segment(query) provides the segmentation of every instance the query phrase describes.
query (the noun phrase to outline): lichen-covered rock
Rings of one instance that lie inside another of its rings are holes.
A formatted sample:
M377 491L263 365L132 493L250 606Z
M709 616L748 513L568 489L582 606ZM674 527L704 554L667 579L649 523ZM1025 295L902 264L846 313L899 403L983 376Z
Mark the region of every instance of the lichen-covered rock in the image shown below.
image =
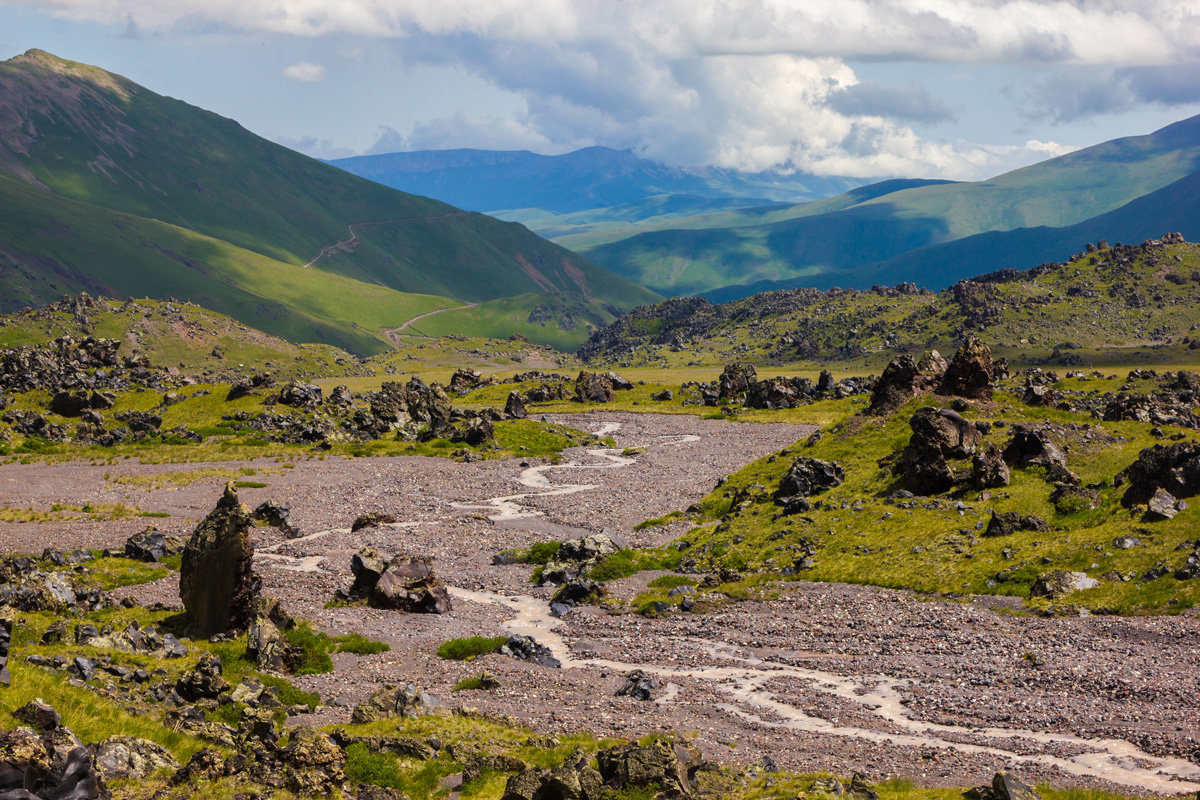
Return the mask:
M584 403L606 403L611 402L615 399L615 395L613 383L607 376L587 371L581 371L576 380L574 401Z
M1051 494L1049 500L1060 514L1070 514L1099 508L1102 502L1102 496L1097 490L1084 487L1063 484L1058 486Z
M388 685L375 692L367 700L353 708L351 720L354 725L393 717L415 717L423 715L434 705L432 699L418 691L411 683L404 686Z
M919 495L933 495L949 491L957 484L973 477L974 468L964 464L957 470L950 461L960 461L974 454L983 436L976 426L953 410L925 407L918 410L910 419L911 437L893 470L902 477L906 490Z
M1039 575L1032 585L1030 592L1030 597L1044 597L1054 599L1068 594L1097 586L1100 582L1081 572L1057 570Z
M643 787L656 784L669 796L686 797L692 794L694 773L703 764L698 754L681 745L658 740L646 745L632 743L599 751L597 755L599 770L605 784L619 790L631 787Z
M254 521L279 529L288 539L296 538L300 535L300 531L290 520L290 506L273 501L265 501L254 509L253 516Z
M396 519L393 515L382 512L368 512L357 517L352 524L351 528L351 532L356 532L364 528L373 527L378 527L379 525L396 523Z
M184 672L176 682L176 690L183 699L192 702L207 698L215 699L221 694L229 690L230 685L222 676L222 663L220 657L211 652L205 652L200 657L195 667Z
M121 779L141 779L161 769L178 769L179 765L170 752L161 746L149 740L122 735L115 735L88 747L97 769L106 780Z
M751 386L757 382L757 376L755 368L752 364L736 362L725 366L718 380L718 397L723 400L733 400L743 397Z
M255 663L258 668L282 672L293 672L302 657L301 649L293 646L269 617L265 615L257 615L248 628L246 656Z
M453 608L448 592L433 576L432 559L398 555L391 560L366 595L374 606L416 613L449 613Z
M279 752L284 765L284 781L286 788L298 795L309 796L321 794L330 795L340 795L345 776L345 753L323 732L301 727L293 730L289 744Z
M205 637L235 629L245 629L251 620L252 609L261 584L252 567L253 551L250 535L253 525L250 508L239 501L232 481L213 511L197 526L183 552L180 579L180 595L189 618L189 631L195 637Z

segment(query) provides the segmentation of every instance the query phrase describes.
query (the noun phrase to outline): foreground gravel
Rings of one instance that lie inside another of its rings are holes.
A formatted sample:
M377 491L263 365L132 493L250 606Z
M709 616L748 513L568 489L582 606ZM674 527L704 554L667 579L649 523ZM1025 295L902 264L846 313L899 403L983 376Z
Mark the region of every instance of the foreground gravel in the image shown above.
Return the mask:
M1170 617L1049 619L1014 615L982 603L933 601L910 593L847 585L788 584L775 600L727 605L711 613L650 619L581 608L538 635L575 659L558 671L491 654L467 664L437 659L436 646L450 637L509 633L519 608L495 603L495 595L530 596L526 616L543 607L548 591L528 584L528 567L491 565L499 550L608 529L640 545L658 544L684 532L680 526L632 532L635 523L686 507L708 493L719 478L810 433L804 426L746 424L682 416L593 413L557 418L587 431L609 430L620 446L642 449L631 458L571 450L572 467L545 470L546 489L521 484L523 471L542 462L495 461L467 464L421 458L309 460L263 478L270 486L240 492L248 504L268 499L289 503L305 538L286 542L271 528L258 532L265 590L331 633L357 632L390 643L392 652L371 656L337 655L335 673L300 680L335 703L310 723L344 722L352 705L385 683L412 682L446 701L512 715L545 731L589 730L627 736L667 730L688 731L711 758L749 764L768 756L782 768L904 776L930 786L985 783L996 769L1012 766L1027 780L1170 794L1190 789L1169 776L1183 775L1200 784L1200 620L1193 614ZM104 476L192 470L204 465L151 467L73 464L0 466L0 486L10 507L46 508L53 502L125 503L172 516L152 521L162 530L186 535L219 496L220 478L146 493L117 485ZM448 616L424 616L357 608L324 608L336 590L349 585L348 557L364 545L434 557L438 576L453 587L481 592L473 601L460 595ZM106 522L0 523L6 551L117 545L149 521L137 518ZM613 696L631 665L653 668L664 686L655 702ZM452 694L448 687L485 667L501 679L501 690ZM140 600L178 603L175 577L126 591ZM350 521L367 511L386 511L400 523L349 534ZM614 583L617 595L632 596L651 575ZM572 484L587 489L497 502L495 498L562 490Z

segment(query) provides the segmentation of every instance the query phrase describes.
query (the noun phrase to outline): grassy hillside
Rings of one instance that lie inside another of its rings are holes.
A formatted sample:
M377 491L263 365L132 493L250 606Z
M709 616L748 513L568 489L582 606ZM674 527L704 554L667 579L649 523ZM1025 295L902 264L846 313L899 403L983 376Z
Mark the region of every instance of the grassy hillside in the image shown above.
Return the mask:
M639 309L593 336L578 352L591 363L676 366L723 363L734 360L773 364L838 361L875 370L900 353L936 348L951 352L967 330L989 341L994 352L1018 363L1095 364L1146 363L1183 363L1196 360L1197 337L1192 328L1200 318L1200 246L1191 243L1105 248L1027 272L1012 271L961 282L937 294L910 287L861 291L801 289L763 294L719 306L700 299L675 300Z
M1146 136L1114 140L981 182L916 186L865 198L852 192L829 201L762 213L735 213L706 218L673 220L662 223L659 230L608 243L563 239L598 263L666 294L686 294L766 280L794 280L805 285L871 285L871 268L889 261L884 271L894 280L909 280L936 287L973 274L972 266L943 263L949 272L926 275L920 255L903 260L904 253L984 233L1042 226L1060 228L1083 223L1173 184L1200 169L1200 118L1191 118Z
M377 349L373 329L404 321L396 302L428 308L453 302L368 297L361 285L479 301L527 293L574 292L597 304L627 307L654 296L521 227L381 186L256 137L233 121L152 92L116 75L34 51L0 64L0 95L9 114L0 126L0 173L9 177L0 187L6 208L28 207L39 223L33 227L9 214L0 215L0 244L6 257L0 279L14 290L0 296L0 310L57 297L64 289L89 288L98 292L186 296L294 340L329 341L361 351ZM334 324L359 323L366 331L327 331ZM192 274L184 280L170 261L183 261ZM252 287L248 272L272 275ZM129 282L146 287L135 293L125 287Z

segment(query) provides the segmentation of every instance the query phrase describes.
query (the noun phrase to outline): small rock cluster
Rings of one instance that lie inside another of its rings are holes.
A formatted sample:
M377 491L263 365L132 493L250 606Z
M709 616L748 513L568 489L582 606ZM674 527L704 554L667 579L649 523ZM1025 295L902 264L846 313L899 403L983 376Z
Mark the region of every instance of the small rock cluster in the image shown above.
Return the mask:
M348 598L362 598L375 607L398 610L413 613L447 613L452 610L452 603L446 588L438 582L433 573L432 559L401 555L389 558L379 554L374 548L366 547L351 558L351 569L354 575L354 582L346 596Z

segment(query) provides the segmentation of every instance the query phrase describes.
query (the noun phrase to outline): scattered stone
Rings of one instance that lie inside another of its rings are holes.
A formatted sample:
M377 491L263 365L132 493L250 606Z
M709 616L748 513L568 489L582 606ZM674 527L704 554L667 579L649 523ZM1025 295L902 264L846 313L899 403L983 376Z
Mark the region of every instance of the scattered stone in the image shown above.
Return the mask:
M1154 521L1170 519L1176 516L1178 512L1178 500L1170 492L1159 486L1147 502L1147 509L1146 516L1148 520Z
M659 682L641 670L634 670L627 675L624 684L616 691L616 696L628 696L636 700L649 701L654 699L660 687Z
M250 615L261 584L252 567L253 551L250 534L253 525L249 507L239 501L232 481L213 511L198 525L183 552L180 579L180 595L189 618L189 631L195 637L207 637L235 629L245 629L251 620Z
M1045 597L1053 599L1078 591L1091 588L1099 585L1099 581L1088 576L1082 572L1057 570L1039 575L1032 585L1030 592L1030 597Z
M393 515L382 512L368 512L357 517L352 524L351 528L351 532L356 532L364 528L373 527L377 527L384 524L392 524L397 521Z
M88 747L96 768L105 780L124 779L142 779L161 769L170 769L177 770L180 766L168 750L149 740L122 735L115 735Z
M13 717L20 721L28 724L38 732L43 734L61 727L62 721L56 710L40 698L36 698L12 712Z
M984 489L997 488L1009 485L1011 478L1011 471L1000 450L994 445L989 445L986 451L976 453L972 460L972 482L976 489Z
M124 556L135 560L153 563L160 562L169 556L177 555L183 551L185 544L180 538L167 536L152 526L143 531L135 534L128 538L124 546Z
M842 484L845 479L844 469L837 463L801 456L793 462L781 480L778 488L774 494L775 499L798 497L803 498L818 494Z
M994 511L983 534L986 537L1008 536L1020 531L1031 531L1049 532L1049 526L1045 521L1034 515L1022 515L1017 512L998 512Z

